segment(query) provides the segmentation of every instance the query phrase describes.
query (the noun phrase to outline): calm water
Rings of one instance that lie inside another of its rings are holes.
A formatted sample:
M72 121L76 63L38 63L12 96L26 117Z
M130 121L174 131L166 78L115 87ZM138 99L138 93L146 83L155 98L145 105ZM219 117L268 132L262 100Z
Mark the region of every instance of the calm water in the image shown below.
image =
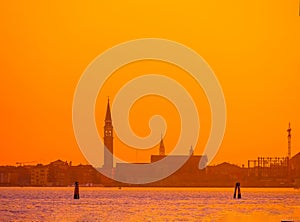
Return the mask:
M114 188L80 188L80 200L73 200L73 187L68 188L0 188L0 220L3 221L231 221L280 221L286 219L300 221L300 190L288 189L252 189L242 188L242 199L238 200L233 199L233 188L124 188L120 189Z

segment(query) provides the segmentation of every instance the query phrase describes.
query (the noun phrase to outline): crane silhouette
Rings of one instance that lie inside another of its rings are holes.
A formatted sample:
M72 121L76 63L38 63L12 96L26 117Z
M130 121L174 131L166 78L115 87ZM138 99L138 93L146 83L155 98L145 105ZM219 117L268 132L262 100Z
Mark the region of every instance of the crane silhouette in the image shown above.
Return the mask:
M15 163L19 166L24 166L24 164L33 163L37 162L35 161L30 161L28 162L17 162Z

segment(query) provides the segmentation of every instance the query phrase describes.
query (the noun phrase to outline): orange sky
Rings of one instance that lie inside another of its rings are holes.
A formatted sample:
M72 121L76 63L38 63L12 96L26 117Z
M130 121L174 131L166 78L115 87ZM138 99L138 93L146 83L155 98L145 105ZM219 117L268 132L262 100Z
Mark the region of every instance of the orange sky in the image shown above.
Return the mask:
M300 84L300 21L298 0L282 1L276 0L263 1L259 0L245 1L236 0L228 1L190 1L182 3L171 1L156 1L146 2L138 1L120 1L116 3L105 1L84 2L80 1L51 1L51 4L43 1L6 1L0 3L0 22L1 56L0 95L1 99L0 132L0 164L15 164L15 162L32 161L47 163L59 158L77 163L87 163L76 144L72 126L72 108L73 94L78 81L86 66L100 53L119 43L133 39L151 37L169 39L184 44L193 49L207 61L214 71L223 89L227 105L227 127L223 143L213 163L227 162L245 164L248 159L254 159L258 156L285 156L287 152L287 135L286 131L289 120L292 125L292 155L300 151L300 106L299 102ZM98 98L96 110L98 125L101 135L106 104L107 94L113 99L119 87L133 77L145 73L161 73L177 80L191 93L197 105L203 127L195 152L199 155L204 148L209 132L210 116L208 104L202 91L188 75L178 68L162 62L148 62L127 65L112 75L103 88ZM137 102L130 114L132 127L138 135L145 136L149 132L148 121L153 114L162 114L169 125L165 140L165 145L168 152L172 149L179 134L178 127L178 114L170 102L156 97L147 97ZM116 138L115 148L118 155L130 154L128 160L147 161L151 153L158 153L157 148L136 154L134 150L125 147ZM126 73L126 77L120 78L120 72Z

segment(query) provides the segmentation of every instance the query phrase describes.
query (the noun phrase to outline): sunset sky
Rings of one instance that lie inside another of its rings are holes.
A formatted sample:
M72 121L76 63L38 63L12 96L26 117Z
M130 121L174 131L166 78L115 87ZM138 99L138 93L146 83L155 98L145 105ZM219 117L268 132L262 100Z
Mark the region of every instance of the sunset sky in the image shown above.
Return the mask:
M0 6L0 38L1 42L0 89L1 106L0 125L0 165L13 165L17 162L47 163L59 159L71 161L75 164L87 163L76 143L72 125L72 102L77 83L85 69L94 58L108 49L120 43L140 38L163 38L181 43L191 48L204 58L214 71L223 89L227 107L227 127L222 146L211 164L225 162L246 164L248 159L255 159L259 156L287 156L287 128L290 121L292 129L292 156L300 151L300 21L298 0L248 1L235 0L223 1L216 0L204 1L153 1L67 1L1 1ZM201 154L208 139L211 116L207 100L200 86L183 70L167 63L155 61L143 61L130 64L117 70L106 82L98 97L96 109L96 118L100 135L102 136L106 106L108 96L113 100L120 87L133 78L147 73L159 73L175 79L191 94L197 106L201 123L201 132L198 144L186 144L196 146L196 154ZM165 140L166 151L170 152L178 139L180 122L179 115L172 103L160 97L148 96L138 101L133 107L130 114L130 122L133 129L139 136L145 136L149 133L148 122L152 115L158 114L164 117L168 125ZM138 162L149 161L151 154L158 154L158 145L147 151L137 151L128 147L115 138L116 155Z

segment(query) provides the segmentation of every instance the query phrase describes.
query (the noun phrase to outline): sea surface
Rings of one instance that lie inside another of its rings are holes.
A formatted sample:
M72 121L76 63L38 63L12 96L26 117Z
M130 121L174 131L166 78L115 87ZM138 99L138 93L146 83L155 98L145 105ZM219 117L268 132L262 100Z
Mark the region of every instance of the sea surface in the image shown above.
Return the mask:
M234 188L120 188L98 188L80 187L80 200L74 200L73 195L74 187L58 188L33 188L29 187L7 188L0 188L0 221L104 221L231 221L253 222L266 221L280 221L287 220L300 221L300 190L296 190L291 188L269 188L265 189L257 188L242 188L242 199L233 199L233 194Z

